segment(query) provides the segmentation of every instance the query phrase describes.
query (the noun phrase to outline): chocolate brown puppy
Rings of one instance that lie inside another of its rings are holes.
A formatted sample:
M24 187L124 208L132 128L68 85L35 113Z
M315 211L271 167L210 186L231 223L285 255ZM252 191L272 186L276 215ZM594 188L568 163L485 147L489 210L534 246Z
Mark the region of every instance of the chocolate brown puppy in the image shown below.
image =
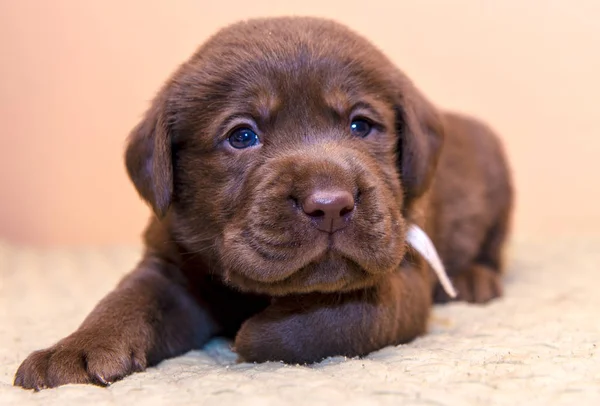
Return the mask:
M137 190L155 211L145 234L146 251L139 265L99 304L76 331L50 348L32 353L16 372L15 385L37 389L71 383L107 384L166 359L203 346L213 335L231 336L241 361L315 362L333 355L361 356L385 346L405 343L425 332L432 300L447 301L425 261L405 243L408 225L417 224L431 236L463 300L482 303L501 295L501 250L507 235L512 197L509 175L500 143L487 127L469 118L438 111L383 54L363 38L335 22L310 18L278 18L245 21L219 31L176 71L158 93L142 121L131 133L126 153L126 168Z

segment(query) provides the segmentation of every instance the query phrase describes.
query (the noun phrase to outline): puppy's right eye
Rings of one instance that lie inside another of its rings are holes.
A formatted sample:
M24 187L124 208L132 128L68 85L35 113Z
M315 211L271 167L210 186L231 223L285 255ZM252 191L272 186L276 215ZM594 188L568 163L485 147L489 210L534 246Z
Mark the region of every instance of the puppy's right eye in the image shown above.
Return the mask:
M364 138L369 135L373 127L371 123L366 119L358 118L359 119L354 119L351 123L350 129L352 134L359 137Z
M239 149L243 149L258 145L260 141L258 135L251 129L246 127L242 127L234 130L230 135L228 140L230 144L233 148Z

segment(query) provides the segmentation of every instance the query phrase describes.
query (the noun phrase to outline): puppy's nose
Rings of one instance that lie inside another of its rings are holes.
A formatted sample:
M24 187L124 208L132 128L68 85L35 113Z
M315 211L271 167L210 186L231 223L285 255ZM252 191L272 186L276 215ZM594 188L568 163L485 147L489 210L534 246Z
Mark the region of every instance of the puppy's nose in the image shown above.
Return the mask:
M305 214L313 219L317 229L330 233L343 229L347 225L351 213L354 209L355 202L352 194L346 191L337 190L331 191L316 191L309 195L302 203L302 208Z

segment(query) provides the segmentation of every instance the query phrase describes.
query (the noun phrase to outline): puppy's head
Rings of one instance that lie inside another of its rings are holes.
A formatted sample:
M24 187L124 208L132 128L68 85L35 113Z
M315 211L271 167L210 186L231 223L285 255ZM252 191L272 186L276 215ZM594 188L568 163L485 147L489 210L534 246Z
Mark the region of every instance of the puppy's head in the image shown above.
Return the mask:
M437 112L390 61L364 39L334 22L308 18L280 18L249 21L233 25L217 33L177 70L156 97L142 122L132 132L126 154L127 170L138 191L170 229L171 235L186 251L207 255L215 270L237 288L276 295L315 291L343 291L370 285L382 275L395 269L403 258L406 221L412 203L426 191L434 171L443 133Z

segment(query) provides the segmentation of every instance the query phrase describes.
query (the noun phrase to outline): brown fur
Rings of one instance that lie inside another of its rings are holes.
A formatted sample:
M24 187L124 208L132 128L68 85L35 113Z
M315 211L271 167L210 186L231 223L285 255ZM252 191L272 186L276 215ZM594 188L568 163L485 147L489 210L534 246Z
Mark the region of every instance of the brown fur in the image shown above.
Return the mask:
M416 223L429 232L464 300L482 303L500 295L501 248L506 237L512 198L509 174L498 139L485 126L471 119L439 112L386 57L364 39L332 21L308 18L279 18L240 22L217 33L174 73L156 97L141 123L132 132L126 154L127 169L134 185L155 212L145 235L146 251L140 264L93 310L77 331L48 349L32 353L16 372L15 385L37 389L71 383L107 384L165 359L202 346L214 335L232 336L241 361L315 362L332 355L361 356L385 346L407 342L424 333L432 300L447 301L422 258L406 247L404 237L409 223ZM318 229L299 206L317 190L350 192L355 205L342 229L331 234ZM262 145L237 151L226 142L231 131L240 124L256 129ZM373 130L365 139L351 135L349 125L355 115L374 122Z

